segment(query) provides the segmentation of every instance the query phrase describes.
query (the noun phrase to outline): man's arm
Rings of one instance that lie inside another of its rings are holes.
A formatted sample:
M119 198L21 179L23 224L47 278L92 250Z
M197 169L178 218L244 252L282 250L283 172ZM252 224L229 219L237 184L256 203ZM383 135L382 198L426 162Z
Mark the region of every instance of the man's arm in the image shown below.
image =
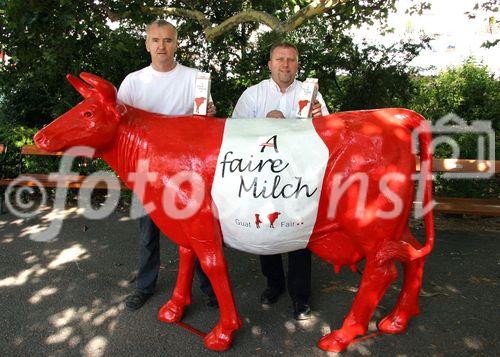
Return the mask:
M255 118L254 103L254 99L248 89L243 92L243 93L238 100L231 117L234 118Z
M133 106L133 95L132 97L133 92L131 84L130 78L127 76L122 82L118 90L117 97L118 101L122 102L121 103Z

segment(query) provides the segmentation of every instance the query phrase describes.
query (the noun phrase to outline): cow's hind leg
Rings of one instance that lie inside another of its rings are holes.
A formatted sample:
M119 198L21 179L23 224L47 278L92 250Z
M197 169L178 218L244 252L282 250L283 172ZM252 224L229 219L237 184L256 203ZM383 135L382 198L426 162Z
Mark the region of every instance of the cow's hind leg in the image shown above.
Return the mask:
M172 297L167 303L160 308L158 315L158 319L161 321L170 323L180 321L183 315L185 307L191 303L191 290L193 278L195 260L196 256L195 255L194 250L179 246L179 266L176 284Z
M390 284L397 276L397 271L393 262L386 262L381 265L376 264L374 257L368 258L363 273L359 290L355 297L353 305L343 323L342 327L323 337L318 343L318 347L325 351L340 352L347 348L347 347L356 336L365 334L367 330L368 324L374 312L376 307Z
M409 320L414 316L419 315L419 293L421 288L425 258L421 258L410 262L402 262L404 274L403 286L396 305L390 314L380 321L378 325L379 330L385 333L401 333L406 330ZM403 239L407 242L413 245L416 249L420 249L422 246L413 236L407 228Z
M197 253L201 266L211 283L219 305L220 315L220 320L204 339L205 346L211 350L222 351L226 350L231 347L234 332L241 327L242 323L237 313L229 280L226 261L222 249L222 245L213 248L205 246L197 248Z

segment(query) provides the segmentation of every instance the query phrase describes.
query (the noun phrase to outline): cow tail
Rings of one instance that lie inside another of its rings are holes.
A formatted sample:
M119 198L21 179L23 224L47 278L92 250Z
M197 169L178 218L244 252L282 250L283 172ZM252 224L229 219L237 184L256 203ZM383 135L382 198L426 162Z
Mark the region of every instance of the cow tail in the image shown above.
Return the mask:
M390 259L394 258L398 260L407 262L427 256L433 249L435 238L433 209L431 209L432 201L432 135L427 121L420 115L414 112L408 111L410 114L404 120L403 124L412 131L417 130L420 150L420 180L424 183L422 208L424 213L423 217L426 233L426 240L424 245L418 249L411 244L403 240L392 240L385 241L377 254L377 261L381 263Z

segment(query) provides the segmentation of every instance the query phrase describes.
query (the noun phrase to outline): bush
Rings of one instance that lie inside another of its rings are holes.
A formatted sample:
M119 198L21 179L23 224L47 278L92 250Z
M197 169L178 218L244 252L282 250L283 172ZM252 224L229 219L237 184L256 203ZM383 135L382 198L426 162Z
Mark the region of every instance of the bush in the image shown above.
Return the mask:
M19 153L22 146L33 144L33 138L39 129L35 128L29 128L23 125L7 125L4 123L0 123L0 143L4 144L7 148L7 162L15 163L19 161L20 157ZM60 157L40 156L25 156L23 159L23 173L49 173L58 171L59 167ZM102 159L93 160L82 158L77 158L74 162L72 170L80 173L84 175L100 170L111 170L107 164ZM6 166L4 174L8 177L12 177L17 175L14 166Z
M495 79L486 66L475 64L473 59L468 59L461 66L443 71L435 77L421 77L416 79L416 92L410 104L412 108L434 122L449 113L453 113L466 120L468 124L475 120L489 120L497 132L500 128L500 81Z
M463 119L468 125L477 120L483 120L490 122L497 138L500 134L500 81L494 78L488 71L486 66L475 64L473 59L468 59L461 66L443 71L435 77L425 77L415 78L414 83L416 90L409 107L423 115L434 124L445 115L452 113ZM498 183L496 178L485 180L445 180L439 177L435 182L435 191L439 194L462 197L498 197ZM469 132L453 135L460 148L460 158L467 159L478 159L478 134ZM440 144L435 150L434 157L449 158L452 152L451 148L445 144ZM500 157L500 142L495 140L495 157Z

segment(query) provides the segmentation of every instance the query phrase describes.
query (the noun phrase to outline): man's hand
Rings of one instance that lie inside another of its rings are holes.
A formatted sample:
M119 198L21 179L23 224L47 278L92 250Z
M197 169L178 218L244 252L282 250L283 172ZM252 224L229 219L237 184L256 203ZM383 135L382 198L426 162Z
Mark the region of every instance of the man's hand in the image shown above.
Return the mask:
M318 100L319 99L315 99L315 100L312 106L312 112L311 110L312 117L317 117L322 115L321 109L321 105Z
M215 116L216 112L216 108L213 102L209 102L207 106L207 116L211 117Z
M267 118L272 118L283 119L285 118L283 113L281 111L277 110L273 110L269 112L266 115Z

